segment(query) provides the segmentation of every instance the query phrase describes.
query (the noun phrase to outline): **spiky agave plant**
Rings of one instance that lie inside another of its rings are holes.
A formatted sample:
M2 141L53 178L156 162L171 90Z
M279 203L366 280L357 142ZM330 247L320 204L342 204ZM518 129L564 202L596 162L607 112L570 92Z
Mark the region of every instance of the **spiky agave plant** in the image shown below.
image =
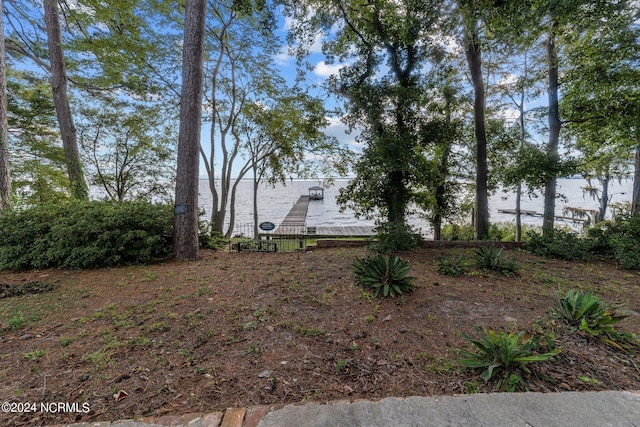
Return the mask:
M509 332L501 331L496 332L492 330L487 331L478 327L476 331L480 337L473 338L465 334L462 335L475 347L476 352L460 351L463 358L459 362L464 367L473 369L484 368L481 378L487 381L499 375L497 387L501 390L512 391L519 389L526 389L526 383L522 375L530 372L526 365L532 363L546 360L558 354L560 350L556 349L540 354L537 336L530 336L522 332L518 333L514 331Z
M560 295L556 298L554 305L550 311L551 316L555 317L570 326L579 326L580 330L583 330L593 335L597 335L602 332L609 333L614 331L614 325L627 316L626 314L616 312L616 309L603 302L590 291L586 293L576 290L568 290L564 296Z
M413 277L407 275L412 268L407 261L403 261L398 257L394 255L390 255L386 258L383 254L373 257L361 258L357 258L353 265L353 270L357 281L361 286L373 288L373 292L374 297L383 296L394 296L409 292L413 289Z

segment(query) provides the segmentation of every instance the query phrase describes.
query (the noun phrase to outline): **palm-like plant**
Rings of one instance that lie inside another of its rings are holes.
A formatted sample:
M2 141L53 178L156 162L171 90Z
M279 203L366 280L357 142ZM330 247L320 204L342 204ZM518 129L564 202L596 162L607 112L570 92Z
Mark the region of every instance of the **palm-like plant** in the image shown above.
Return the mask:
M513 332L507 333L503 331L496 332L492 330L485 331L478 328L477 331L480 337L476 339L466 335L463 336L475 346L477 352L461 351L463 358L459 361L465 368L485 368L480 377L486 381L501 373L498 383L499 390L514 391L519 388L526 388L526 383L519 372L530 373L526 365L533 362L544 361L558 354L560 350L555 349L545 353L535 353L540 347L536 336L526 336L523 332L519 333Z
M497 271L505 275L512 275L516 274L520 267L515 260L506 258L503 249L492 245L490 246L485 246L481 247L475 251L476 264L477 268L494 271Z
M359 258L353 263L353 269L357 282L362 286L368 286L373 288L375 297L382 296L394 296L409 292L413 289L413 277L407 276L412 267L406 262L394 255L389 255L388 258L383 255L379 255L375 257Z
M575 290L570 290L563 296L559 296L556 300L550 312L551 316L555 317L570 326L578 326L579 328L593 335L597 335L602 332L609 333L614 331L614 325L627 316L626 314L617 313L608 305L603 302L590 291L586 293Z

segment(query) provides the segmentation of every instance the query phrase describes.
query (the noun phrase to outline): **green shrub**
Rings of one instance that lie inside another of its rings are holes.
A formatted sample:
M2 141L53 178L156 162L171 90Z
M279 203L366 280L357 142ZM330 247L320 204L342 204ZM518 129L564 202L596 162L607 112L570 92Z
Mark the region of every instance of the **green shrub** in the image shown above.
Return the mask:
M451 276L455 277L459 277L466 274L466 264L467 264L462 255L457 256L450 255L442 258L437 261L437 273L439 274Z
M229 241L225 238L223 234L219 232L212 232L210 222L199 218L198 223L198 232L199 247L209 249L217 250L222 248L229 244ZM199 210L199 217L201 217L205 214L205 210Z
M442 229L442 239L450 241L471 241L475 240L475 231L473 225L445 224ZM515 224L511 223L491 223L489 227L489 235L487 240L492 241L508 242L515 241ZM529 230L532 230L532 227L525 225L522 226L523 233Z
M534 232L529 232L528 235L527 249L535 254L550 258L554 258L572 261L582 261L588 259L591 248L590 240L582 238L575 232L561 229L556 229L547 236Z
M475 233L473 225L465 225L461 226L457 224L446 224L442 229L442 239L450 241L470 241L474 240L474 235Z
M376 227L375 232L377 233L375 242L370 245L371 249L379 253L393 253L391 252L410 250L419 247L421 239L420 235L414 232L411 227L405 224L397 224L388 222Z
M477 268L482 269L500 272L501 274L508 275L516 274L520 267L515 260L506 258L503 249L492 245L493 246L485 246L481 247L475 251L476 265Z
M353 264L353 270L357 281L361 286L373 288L375 297L382 296L394 296L409 292L413 289L413 277L407 276L411 268L407 261L404 261L394 255L389 255L388 258L383 255L379 255L374 257L358 258Z
M461 351L462 358L460 361L461 365L467 368L474 369L485 368L480 377L486 381L498 376L497 388L506 391L526 390L526 383L522 375L531 373L526 365L530 363L547 360L560 353L556 348L544 353L539 353L540 348L538 336L534 335L528 335L523 332L517 333L513 332L507 333L501 330L497 333L492 330L487 331L476 327L476 331L480 336L476 339L464 334L465 338L475 347L476 352Z
M590 291L586 293L574 290L569 290L564 296L560 295L554 300L554 305L550 311L551 316L561 321L569 326L576 327L592 335L596 336L602 333L610 333L614 331L614 325L628 315L617 313L608 305L604 303Z
M4 236L0 244L0 269L20 270L33 268L38 269L54 267L78 269L138 263L169 256L171 249L173 208L169 205L158 205L140 201L130 202L84 202L74 201L69 203L43 204L21 211L8 212L0 217L0 235Z
M593 252L598 255L612 257L622 269L640 270L640 215L633 216L627 215L620 215L613 221L604 222L589 230L588 234L592 240Z

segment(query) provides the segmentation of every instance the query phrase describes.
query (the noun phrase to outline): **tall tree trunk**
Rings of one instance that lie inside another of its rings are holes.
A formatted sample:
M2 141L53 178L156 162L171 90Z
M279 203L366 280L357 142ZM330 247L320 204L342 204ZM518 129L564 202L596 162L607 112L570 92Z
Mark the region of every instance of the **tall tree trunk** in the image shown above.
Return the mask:
M206 0L187 0L185 8L184 35L182 62L182 83L180 109L180 118L177 165L175 200L174 227L174 252L176 259L196 260L198 252L198 196L199 160L203 83L204 74L203 65L204 34L205 26Z
M604 220L608 206L610 196L609 195L609 183L611 178L609 176L605 176L599 179L602 186L602 194L599 200L599 207L598 218L594 218L594 223L600 222L600 221Z
M67 80L64 56L62 48L62 39L57 0L43 0L44 10L51 70L51 83L55 108L61 136L72 195L75 199L84 200L88 199L88 188L85 180L78 147L75 127L67 95Z
M636 147L635 151L634 172L634 177L632 195L632 199L631 214L635 216L636 215L640 214L640 140L639 143ZM640 130L638 132L640 135Z
M487 154L487 143L485 127L485 92L482 71L482 62L481 49L478 38L477 30L474 28L471 32L466 34L466 56L474 89L474 129L476 144L476 218L475 223L476 237L479 241L488 238L489 228L488 191L487 184L488 173Z
M253 170L253 222L254 234L253 238L257 240L259 232L258 225L258 184L257 167L254 159L252 168Z
M0 211L10 208L11 196L11 180L9 163L8 158L8 130L7 107L7 94L6 73L5 52L3 19L0 19ZM0 0L0 17L4 17L4 0Z
M516 215L515 234L515 241L519 243L522 239L522 225L521 210L522 188L522 180L520 179L517 185L516 192L515 215ZM520 148L523 148L526 142L526 137L524 109L525 95L524 83L523 82L520 95L520 102L518 106L519 112L520 136ZM527 79L527 58L525 53L524 64L525 71L524 78Z
M549 134L547 153L554 165L559 161L559 154L558 152L561 124L559 116L558 79L558 62L557 53L553 31L554 24L552 30L546 43L548 70ZM543 234L548 235L553 232L554 227L555 213L556 185L557 178L555 173L547 176L545 183L544 208L543 219Z

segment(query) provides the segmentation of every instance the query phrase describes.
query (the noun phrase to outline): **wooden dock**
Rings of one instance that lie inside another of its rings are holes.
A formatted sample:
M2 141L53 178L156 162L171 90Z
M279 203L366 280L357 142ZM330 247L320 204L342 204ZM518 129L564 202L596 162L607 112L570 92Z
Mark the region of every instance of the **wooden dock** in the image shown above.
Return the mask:
M273 235L292 235L305 234L306 232L305 225L310 199L309 195L302 195L294 205L290 211L273 233Z
M318 226L316 227L307 227L307 236L320 238L343 237L371 237L376 235L373 229L375 227L365 226L342 226L338 227L324 226Z
M306 195L302 195L294 205L290 211L277 228L271 233L261 235L272 237L285 236L298 236L303 235L309 237L327 238L334 237L367 237L376 235L372 227L366 226L346 226L342 227L322 226L306 226L306 217L310 200L310 196Z
M561 216L556 215L555 218L556 220L565 221L572 221L578 223L588 224L589 220L582 218L575 217ZM521 210L520 212L522 216L544 217L544 214L535 211L527 210ZM500 213L516 215L516 209L498 209L499 214Z
M290 211L281 223L281 225L296 224L304 223L306 220L310 198L308 195L302 195L294 205Z

